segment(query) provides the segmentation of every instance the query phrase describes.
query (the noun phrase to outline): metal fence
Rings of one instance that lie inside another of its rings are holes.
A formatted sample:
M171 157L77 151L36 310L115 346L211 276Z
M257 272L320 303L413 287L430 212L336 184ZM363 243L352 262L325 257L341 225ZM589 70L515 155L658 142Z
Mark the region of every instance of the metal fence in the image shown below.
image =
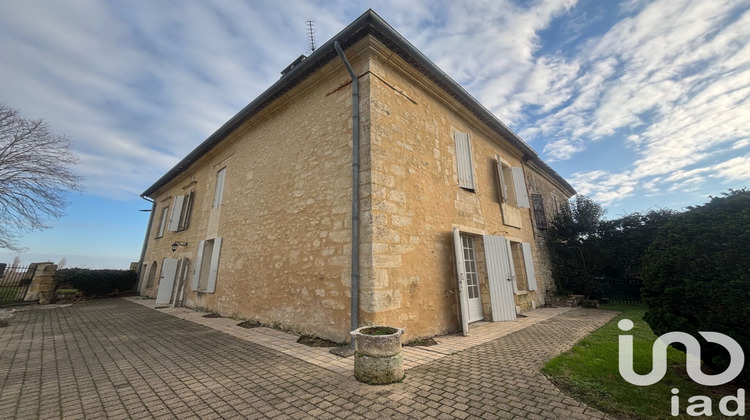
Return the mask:
M603 289L603 297L608 298L610 302L631 303L641 303L641 289L644 285L640 279L632 279L607 277L602 285Z
M34 274L34 267L28 266L16 266L0 263L0 304L7 303L18 302L23 301Z

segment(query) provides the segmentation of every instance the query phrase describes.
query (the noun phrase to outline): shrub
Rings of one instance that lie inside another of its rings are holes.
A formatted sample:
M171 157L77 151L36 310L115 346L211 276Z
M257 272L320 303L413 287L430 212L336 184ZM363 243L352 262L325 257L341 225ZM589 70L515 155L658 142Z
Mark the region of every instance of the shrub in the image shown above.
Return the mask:
M750 316L750 231L750 190L729 191L721 197L712 197L710 202L673 217L671 221L659 231L656 239L648 249L642 269L644 283L643 298L650 308L644 317L655 333L660 335L672 331L681 331L693 335L701 341L704 362L714 368L723 371L729 363L728 353L719 345L707 343L698 335L697 331L715 331L731 336L745 349L750 349L750 333L747 328L747 321ZM746 365L744 375L750 374Z
M55 277L57 284L63 287L77 289L85 295L89 297L104 296L125 292L129 292L135 284L136 280L136 275L135 271L129 270L115 270L107 269L97 270L77 268L57 270Z

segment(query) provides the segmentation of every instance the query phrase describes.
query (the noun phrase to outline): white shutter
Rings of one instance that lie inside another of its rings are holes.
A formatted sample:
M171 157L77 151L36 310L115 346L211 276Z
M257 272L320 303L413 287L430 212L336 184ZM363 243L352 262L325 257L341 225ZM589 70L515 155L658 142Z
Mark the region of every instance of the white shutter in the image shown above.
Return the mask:
M528 289L531 291L537 291L537 284L536 280L533 260L532 258L531 247L529 243L522 243L523 256L525 265L527 278L528 282Z
M215 194L213 206L215 208L221 206L223 198L223 192L225 180L226 167L217 172L217 177L215 190Z
M161 216L156 238L160 238L163 237L166 226L168 222L168 218L169 214L168 212L169 208L165 206L162 210Z
M465 265L463 255L463 248L458 228L454 227L453 230L453 239L458 279L459 302L460 304L461 319L463 335L468 335L469 328L468 321L469 317L468 308L468 294L466 282L466 276Z
M175 282L176 282L174 289L171 306L173 307L180 306L185 285L187 272L188 268L189 258L184 257L179 260L177 273Z
M156 304L169 304L171 299L172 291L177 272L178 259L164 259L163 262L156 300Z
M517 207L526 208L530 208L530 204L528 195L524 176L522 167L512 167L511 170L512 170L513 182L516 194Z
M475 188L474 182L470 143L469 136L467 133L456 132L454 135L456 150L457 168L458 170L459 186L463 188L471 189Z
M210 267L206 292L210 293L214 293L215 291L220 256L222 241L222 237L214 238L213 252L211 258Z
M173 232L178 230L180 218L182 212L182 208L185 196L176 196L174 199L170 218L168 228L167 230Z
M505 237L501 236L483 236L484 249L489 283L493 321L511 321L516 319L516 313L514 297L513 297L516 286L516 282L514 277L512 260L509 257L509 244Z
M509 269L511 276L512 281L511 281L514 294L518 294L519 291L517 285L518 287L513 257L511 244L509 240L505 239L505 250L509 264Z
M508 197L507 186L504 177L502 165L501 161L499 156L496 156L497 164L498 194L499 192L500 199L502 203L506 203Z
M197 248L197 252L195 262L195 269L194 274L191 285L191 291L197 291L199 286L201 268L202 266L202 261L205 245L205 241L200 241Z
M183 230L188 228L190 216L192 209L192 204L194 200L194 191L190 191L189 193L185 195L183 206L182 210L180 214L178 226L178 230Z

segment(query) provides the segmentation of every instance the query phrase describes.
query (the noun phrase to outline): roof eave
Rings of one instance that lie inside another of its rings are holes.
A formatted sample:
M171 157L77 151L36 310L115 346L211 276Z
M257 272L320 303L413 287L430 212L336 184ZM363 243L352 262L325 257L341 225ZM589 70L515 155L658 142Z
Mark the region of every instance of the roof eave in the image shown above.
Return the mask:
M141 194L142 197L149 197L189 167L239 127L270 104L280 96L295 87L321 67L337 57L333 42L338 40L344 50L367 35L372 35L446 92L455 100L471 112L483 123L499 134L513 146L520 150L526 159L541 162L540 166L574 194L575 190L566 181L539 158L537 153L515 133L402 36L378 15L370 9L332 38L241 110L198 146L150 187Z

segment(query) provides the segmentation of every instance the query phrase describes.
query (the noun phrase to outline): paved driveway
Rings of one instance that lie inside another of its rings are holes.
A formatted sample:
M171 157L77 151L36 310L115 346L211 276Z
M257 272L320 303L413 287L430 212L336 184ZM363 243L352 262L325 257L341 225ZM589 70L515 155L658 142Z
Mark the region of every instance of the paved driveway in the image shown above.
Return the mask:
M492 341L408 370L404 383L382 386L362 385L351 378L278 351L120 299L108 299L64 307L17 312L9 327L0 328L0 418L82 419L99 418L120 419L137 418L272 418L345 418L349 419L410 418L606 418L603 414L561 394L538 370L545 360L566 349L614 316L612 312L576 309Z

